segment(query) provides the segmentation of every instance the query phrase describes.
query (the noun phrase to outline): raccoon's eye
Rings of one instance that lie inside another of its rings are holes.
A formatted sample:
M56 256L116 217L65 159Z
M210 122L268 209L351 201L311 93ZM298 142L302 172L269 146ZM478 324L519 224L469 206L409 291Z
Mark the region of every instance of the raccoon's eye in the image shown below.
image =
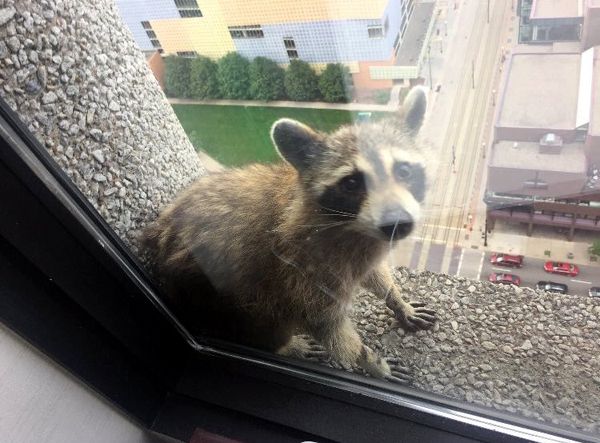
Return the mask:
M409 163L405 162L397 162L394 166L393 170L395 177L399 180L406 180L411 177L413 170L412 172L412 167Z
M352 192L356 192L362 190L364 187L364 178L362 173L358 172L353 174L345 177L339 182L339 185L343 191L351 193Z

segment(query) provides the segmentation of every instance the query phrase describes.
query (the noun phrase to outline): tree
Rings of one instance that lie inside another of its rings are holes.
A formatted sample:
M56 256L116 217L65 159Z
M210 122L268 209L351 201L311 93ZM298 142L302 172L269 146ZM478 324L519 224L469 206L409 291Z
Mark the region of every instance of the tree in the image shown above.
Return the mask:
M276 62L264 57L257 57L251 62L249 71L250 81L250 91L252 98L259 100L275 100L282 99L285 95L285 88L284 83L285 71Z
M593 241L592 245L588 248L588 252L592 255L600 256L600 239L597 239Z
M285 74L285 81L284 81L286 93L290 99L298 101L311 101L319 98L318 85L318 79L317 75L307 62L299 60L292 60Z
M345 66L341 64L327 64L326 68L321 74L319 80L319 88L321 95L326 102L348 102L351 96L351 75L349 69Z
M199 56L191 61L190 75L191 89L191 96L200 99L207 99L220 98L219 82L218 77L218 64L206 56Z
M218 63L218 71L219 87L223 97L229 99L246 99L250 98L250 92L249 67L250 63L247 59L235 52L230 52L220 59Z
M187 98L191 96L190 77L190 65L191 59L183 57L169 56L165 58L165 91L168 96Z

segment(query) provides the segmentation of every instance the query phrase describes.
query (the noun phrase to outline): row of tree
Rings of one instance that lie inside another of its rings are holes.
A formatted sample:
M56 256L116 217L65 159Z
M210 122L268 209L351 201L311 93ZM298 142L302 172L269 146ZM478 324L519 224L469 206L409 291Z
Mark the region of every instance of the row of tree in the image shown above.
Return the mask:
M206 99L250 99L270 101L288 99L298 101L308 101L323 100L329 102L347 102L351 96L351 75L347 67L340 64L329 64L319 76L307 62L293 59L285 70L274 61L264 57L257 57L250 61L237 53L231 52L215 62L207 57L201 56L194 58L171 56L165 57L165 85L167 95L172 97Z

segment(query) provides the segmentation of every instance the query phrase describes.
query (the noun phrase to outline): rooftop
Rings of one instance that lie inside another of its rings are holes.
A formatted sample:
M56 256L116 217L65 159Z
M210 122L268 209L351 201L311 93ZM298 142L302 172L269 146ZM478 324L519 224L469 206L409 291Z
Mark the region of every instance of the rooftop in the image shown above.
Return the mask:
M518 169L535 169L539 171L549 171L587 174L587 169L586 158L583 143L576 143L564 144L560 154L543 154L539 152L539 143L535 142L518 142L517 148L513 147L515 142L511 141L500 141L494 145L490 162L490 166Z
M580 53L557 54L553 53L521 53L512 55L502 100L502 106L496 126L510 127L560 129L575 129L579 87Z
M533 0L531 9L530 18L534 19L545 18L564 18L581 17L583 14L583 6L582 4L583 0Z

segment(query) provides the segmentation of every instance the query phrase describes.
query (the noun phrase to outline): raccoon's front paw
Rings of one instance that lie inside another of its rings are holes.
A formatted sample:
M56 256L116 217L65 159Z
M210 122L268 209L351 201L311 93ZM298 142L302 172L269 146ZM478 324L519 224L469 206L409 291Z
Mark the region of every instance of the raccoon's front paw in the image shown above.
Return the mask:
M304 335L294 335L287 344L280 349L279 349L277 353L284 356L309 360L322 360L327 358L328 352L316 341L311 336L302 334Z
M410 380L410 372L408 368L400 364L400 360L397 358L386 358L384 360L387 366L389 371L383 378L389 381L396 383L408 383Z
M388 307L393 310L397 321L397 326L401 327L405 330L411 332L428 329L434 326L436 319L434 310L426 308L426 303L412 301L407 303L394 300L393 303L389 303Z
M328 353L324 347L313 338L310 335L302 334L297 336L297 338L302 344L301 346L302 358L310 360L322 360L328 358Z

